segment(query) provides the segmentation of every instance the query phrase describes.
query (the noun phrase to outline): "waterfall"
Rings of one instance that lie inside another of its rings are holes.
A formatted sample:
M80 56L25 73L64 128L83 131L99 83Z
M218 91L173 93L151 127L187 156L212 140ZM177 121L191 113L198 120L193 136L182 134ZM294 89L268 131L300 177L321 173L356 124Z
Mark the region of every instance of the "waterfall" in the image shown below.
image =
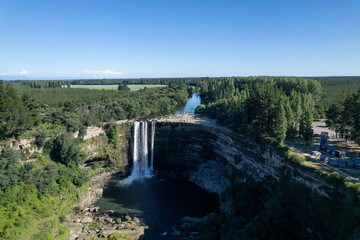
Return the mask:
M154 174L154 170L153 166L154 160L154 141L155 131L155 127L156 121L154 120L152 121L151 134L151 160L150 171L152 175Z
M154 145L155 125L155 121L152 121L151 130L151 161L149 167L148 136L148 122L146 121L139 122L135 120L134 124L133 141L133 167L131 175L124 180L119 183L124 183L129 184L133 181L145 177L149 177L153 176L154 169L153 168L153 160L154 162L153 155Z
M133 140L134 138L133 147L133 168L131 176L132 176L135 178L140 175L140 171L139 154L138 144L139 138L139 122L134 122L134 135Z

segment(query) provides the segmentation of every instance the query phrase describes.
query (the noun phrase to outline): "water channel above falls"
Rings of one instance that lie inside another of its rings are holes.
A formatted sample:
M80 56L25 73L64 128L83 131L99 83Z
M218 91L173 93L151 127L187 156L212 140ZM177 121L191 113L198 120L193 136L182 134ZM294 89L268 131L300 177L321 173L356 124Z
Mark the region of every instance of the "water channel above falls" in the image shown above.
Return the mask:
M115 175L106 183L102 198L95 204L100 207L100 211L113 210L115 218L124 216L126 214L137 217L150 228L145 232L145 239L180 239L172 237L170 233L173 226L180 230L181 222L181 218L188 216L191 217L203 217L217 209L218 205L218 201L217 196L208 193L193 183L184 180L162 179L152 175L156 173L156 169L152 169L153 165L152 161L156 162L156 156L153 157L154 141L155 126L154 122L135 122L132 130L131 149L133 161L131 176ZM201 101L198 93L194 93L183 109L175 112L175 114L188 113L194 113L195 108L199 105ZM160 235L165 232L168 233L166 237Z
M197 107L201 104L201 100L200 95L199 93L193 93L191 98L189 98L185 106L181 107L181 108L176 110L174 114L174 115L178 115L183 113L194 114L195 112L196 107Z

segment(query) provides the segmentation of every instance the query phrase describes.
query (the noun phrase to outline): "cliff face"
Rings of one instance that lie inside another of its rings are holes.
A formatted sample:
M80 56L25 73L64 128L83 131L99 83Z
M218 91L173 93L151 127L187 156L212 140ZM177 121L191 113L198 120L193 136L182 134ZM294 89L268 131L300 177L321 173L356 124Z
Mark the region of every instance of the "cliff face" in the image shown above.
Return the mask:
M246 177L238 180L245 181L248 176L258 181L262 181L268 178L274 178L278 181L283 174L287 174L291 176L291 180L302 184L324 196L328 196L327 191L333 188L320 177L313 173L300 169L287 160L284 155L279 154L271 145L261 145L257 144L243 136L235 134L227 129L219 127L211 127L198 124L174 123L157 123L156 127L154 157L154 166L158 176L178 178L186 178L210 192L220 194L229 186L233 168L242 171Z

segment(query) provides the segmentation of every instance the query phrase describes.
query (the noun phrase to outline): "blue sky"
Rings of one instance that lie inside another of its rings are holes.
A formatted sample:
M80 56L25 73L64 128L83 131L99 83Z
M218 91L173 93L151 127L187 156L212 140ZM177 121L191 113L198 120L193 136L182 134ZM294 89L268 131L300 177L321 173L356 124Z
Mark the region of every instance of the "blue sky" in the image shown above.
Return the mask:
M360 0L353 0L324 1L320 0L241 0L236 1L168 0L164 1L112 0L93 1L71 0L33 0L0 0L0 79L42 79L164 77L211 76L287 75L304 76L360 75Z

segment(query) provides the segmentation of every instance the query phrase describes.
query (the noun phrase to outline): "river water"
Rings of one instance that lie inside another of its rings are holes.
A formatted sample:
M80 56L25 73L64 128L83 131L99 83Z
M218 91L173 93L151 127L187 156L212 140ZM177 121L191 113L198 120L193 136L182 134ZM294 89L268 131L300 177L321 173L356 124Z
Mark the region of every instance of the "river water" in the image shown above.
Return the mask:
M185 106L180 109L174 112L176 113L173 114L178 115L184 113L194 114L195 112L196 107L200 105L201 104L201 100L200 95L199 93L193 93L191 98L189 98Z
M177 180L161 179L156 177L150 178L145 178L133 182L129 185L119 185L120 178L115 176L107 182L104 191L103 196L96 205L100 207L100 211L114 210L114 217L120 217L126 214L132 216L136 216L145 224L150 227L145 233L145 239L172 239L170 233L173 226L180 231L181 219L186 216L197 217L202 217L210 213L216 209L218 205L218 201L216 196L209 194L194 184L186 181ZM163 232L168 232L167 237L160 236Z

